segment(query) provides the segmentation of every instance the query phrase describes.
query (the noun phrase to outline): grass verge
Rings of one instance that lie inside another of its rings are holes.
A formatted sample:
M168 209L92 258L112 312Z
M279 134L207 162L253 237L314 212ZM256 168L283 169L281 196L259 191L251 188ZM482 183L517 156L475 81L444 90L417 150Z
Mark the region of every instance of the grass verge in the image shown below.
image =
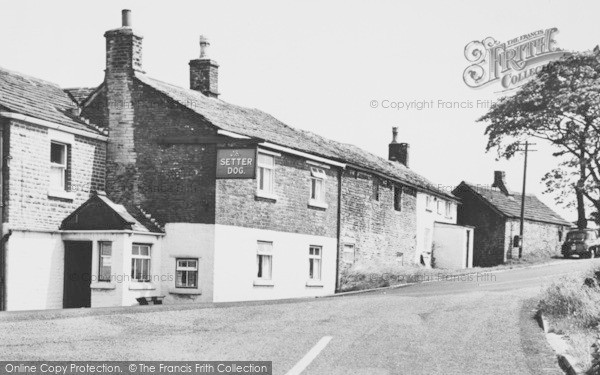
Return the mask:
M385 287L429 281L446 281L450 280L454 281L465 275L475 273L483 274L498 270L507 269L520 268L537 264L547 263L554 260L549 257L528 257L524 256L523 258L510 260L504 264L493 267L477 267L466 269L458 269L426 268L422 266L414 265L405 265L385 263L374 260L362 263L356 263L351 267L341 271L340 284L340 291L344 292L362 290Z
M600 267L595 267L583 275L564 277L553 283L544 291L539 304L540 309L548 319L552 331L563 336L570 345L569 354L575 358L583 368L590 369L588 374L600 374L598 370L592 370L594 351L592 345L598 340L599 334L598 326L600 322L600 288L598 284L600 277ZM586 279L590 286L584 285Z

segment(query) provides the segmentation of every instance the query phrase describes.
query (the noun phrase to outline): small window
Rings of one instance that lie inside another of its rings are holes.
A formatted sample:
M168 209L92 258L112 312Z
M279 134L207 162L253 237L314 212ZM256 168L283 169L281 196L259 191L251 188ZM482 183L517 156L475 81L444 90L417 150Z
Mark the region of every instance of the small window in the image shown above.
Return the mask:
M198 270L198 259L176 259L176 281L175 286L179 288L197 288Z
M258 186L258 190L265 193L272 194L274 190L274 160L274 156L260 153L258 155L258 164L257 162L258 170L257 180Z
M445 204L445 216L449 218L452 217L452 203L448 201L446 201Z
M112 242L99 242L99 268L98 281L103 282L111 282L112 253Z
M354 264L355 260L355 245L353 244L344 244L343 248L342 259L344 263L350 264Z
M138 244L134 244L132 247L132 257L131 276L132 280L140 282L149 282L151 278L150 271L151 273L151 252L150 245Z
M428 195L426 197L426 210L431 212L432 210L433 212L434 201L433 197Z
M402 197L403 193L402 191L402 187L396 186L394 188L394 209L397 211L401 211L402 209Z
M311 167L311 188L310 199L321 202L325 202L325 192L324 188L326 177L324 170L317 168Z
M442 213L443 215L443 207L444 203L443 201L438 199L437 202L437 214L441 215Z
M373 182L373 198L375 201L379 201L380 199L380 184L378 179L374 179Z
M257 260L257 278L264 280L272 280L272 269L273 247L273 242L258 241Z
M67 170L68 148L66 144L51 142L51 151L50 160L51 164L50 179L50 187L57 190L66 191L67 185Z
M318 246L310 246L309 251L309 280L321 280L321 276L322 254L322 247Z
M564 230L560 229L558 231L558 236L559 242L561 242L563 238L563 231Z

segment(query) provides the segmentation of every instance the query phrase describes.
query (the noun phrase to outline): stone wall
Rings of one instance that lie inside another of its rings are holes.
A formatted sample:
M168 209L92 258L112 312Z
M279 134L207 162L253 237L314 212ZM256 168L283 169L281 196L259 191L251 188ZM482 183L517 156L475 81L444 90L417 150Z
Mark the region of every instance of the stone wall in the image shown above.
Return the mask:
M89 198L90 190L104 190L106 150L106 142L77 135L73 136L73 143L69 145L69 168L67 182L67 190L72 199L49 196L50 162L50 151L51 139L47 128L12 119L4 136L8 136L8 152L11 157L5 189L6 219L12 227L45 230L57 230L62 220Z
M345 244L354 245L355 255L355 263L414 264L416 245L417 226L416 221L416 192L412 189L403 186L401 210L396 210L394 206L394 186L400 186L370 174L351 169L347 169L342 173L340 229L341 233L340 254L340 275L351 263L343 261L343 249Z

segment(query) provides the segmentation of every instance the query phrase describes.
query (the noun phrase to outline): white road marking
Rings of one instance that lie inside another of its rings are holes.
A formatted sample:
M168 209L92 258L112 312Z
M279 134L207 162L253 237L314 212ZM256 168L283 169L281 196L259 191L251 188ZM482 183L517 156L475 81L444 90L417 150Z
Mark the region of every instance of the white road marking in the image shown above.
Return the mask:
M286 373L286 375L297 375L301 374L320 353L328 344L332 338L331 336L325 336L301 359L295 366Z

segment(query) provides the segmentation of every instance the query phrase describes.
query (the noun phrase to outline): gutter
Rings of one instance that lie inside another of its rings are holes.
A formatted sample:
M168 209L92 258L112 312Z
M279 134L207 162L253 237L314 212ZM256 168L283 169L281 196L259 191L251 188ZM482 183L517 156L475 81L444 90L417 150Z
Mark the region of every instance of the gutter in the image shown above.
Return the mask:
M413 184L384 174L376 171L353 164L347 163L342 163L318 156L268 142L264 141L258 145L309 159L322 162L331 165L340 167L343 169L350 167L357 170L375 175L381 178L395 182L413 188L418 191L428 193L443 199L451 200L457 203L461 203L461 200L451 194L446 194ZM237 133L221 129L216 132L220 135L222 135L237 139L250 139L250 137Z
M82 136L93 139L99 140L104 142L108 141L108 136L96 133L89 131L78 129L60 124L54 123L49 121L38 119L33 117L11 112L0 111L0 117L22 121L52 129L58 130L64 132Z

